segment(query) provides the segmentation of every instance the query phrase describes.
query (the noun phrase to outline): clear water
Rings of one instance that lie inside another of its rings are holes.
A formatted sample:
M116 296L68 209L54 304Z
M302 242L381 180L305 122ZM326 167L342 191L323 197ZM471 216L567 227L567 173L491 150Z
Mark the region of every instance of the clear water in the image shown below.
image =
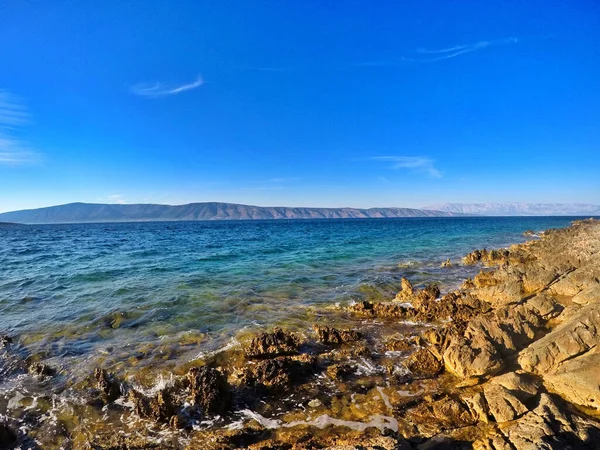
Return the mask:
M0 332L14 336L23 345L62 366L78 363L89 366L90 358L113 356L114 360L123 360L144 345L162 345L160 352L165 352L165 343L170 343L173 354L162 359L185 358L220 347L242 329L282 324L303 327L308 314L315 314L313 306L348 302L378 295L393 295L403 275L416 283L439 282L444 291L454 287L477 269L456 265L450 269L440 269L440 263L448 258L456 262L474 248L497 248L525 240L522 233L529 228L536 231L566 226L575 218L435 218L336 220L87 224L0 227L0 312L2 319ZM198 337L186 351L173 350L187 335Z

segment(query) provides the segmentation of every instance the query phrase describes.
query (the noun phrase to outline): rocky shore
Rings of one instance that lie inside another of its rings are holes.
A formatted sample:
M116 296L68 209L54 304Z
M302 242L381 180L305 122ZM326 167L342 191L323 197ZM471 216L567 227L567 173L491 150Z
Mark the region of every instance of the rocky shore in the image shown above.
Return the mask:
M438 285L415 288L404 278L398 295L385 301L366 301L325 311L300 334L277 328L241 340L239 345L181 366L156 383L156 373L124 378L106 368L96 367L84 383L56 387L12 417L3 417L0 426L0 448L147 449L410 449L466 448L500 450L600 448L600 221L584 220L564 229L546 231L540 238L502 250L475 250L460 261L440 261L444 268L457 264L481 264L482 271L458 290L441 295ZM55 369L35 360L21 360L10 369L27 371L42 384L57 376ZM2 338L6 358L19 358L9 337ZM328 322L337 315L354 326L339 328ZM0 401L3 411L10 399Z

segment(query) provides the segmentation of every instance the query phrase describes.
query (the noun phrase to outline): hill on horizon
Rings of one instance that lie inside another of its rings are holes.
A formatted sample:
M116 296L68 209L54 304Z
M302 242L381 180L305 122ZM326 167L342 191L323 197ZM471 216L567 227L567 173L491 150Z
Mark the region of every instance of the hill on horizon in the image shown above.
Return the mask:
M596 216L600 215L600 205L589 204L585 203L536 203L514 202L504 202L500 203L450 203L431 205L426 208L446 212L460 214L494 216Z
M265 207L217 202L205 202L180 205L140 204L113 204L73 203L42 208L0 213L0 221L6 221L30 224L75 223L147 221L184 221L207 220L236 220L321 219L426 217L446 217L464 215L458 213L409 208L321 208L299 207Z

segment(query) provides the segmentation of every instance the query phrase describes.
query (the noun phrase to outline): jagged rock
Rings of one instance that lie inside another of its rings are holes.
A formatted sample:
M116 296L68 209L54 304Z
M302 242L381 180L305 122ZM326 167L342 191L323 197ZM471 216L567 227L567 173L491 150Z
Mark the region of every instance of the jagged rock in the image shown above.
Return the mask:
M501 423L513 420L525 414L528 410L526 406L514 395L507 389L501 385L489 383L484 387L484 393L489 412L494 418L496 422Z
M479 263L483 263L488 265L499 264L509 259L510 253L508 250L494 250L488 251L486 248L481 250L476 250L466 255L463 259L463 264L471 265Z
M447 268L452 267L452 263L450 259L448 259L442 263L441 266L443 268Z
M426 438L431 438L443 430L448 429L454 429L473 425L477 422L466 405L459 400L451 397L446 397L442 399L434 402L424 402L414 408L409 409L405 413L405 418L417 428L419 436Z
M338 344L352 342L356 341L362 338L362 333L354 330L340 330L333 328L325 326L318 326L316 325L312 327L316 332L318 336L318 341L324 344Z
M516 396L520 400L524 402L537 395L540 387L540 380L530 374L522 372L510 372L505 374L495 377L490 380L490 384L494 385L498 385L510 391L512 395Z
M336 364L333 364L328 367L326 371L327 375L331 378L338 381L344 381L354 373L354 368L350 364L344 363L340 363Z
M575 404L598 410L600 407L600 347L596 346L593 350L575 358L563 362L558 369L543 374L543 378L546 385L549 389L558 394L563 398Z
M593 286L588 288L581 291L572 298L572 302L581 305L585 305L596 302L600 302L600 285L596 285L598 286Z
M513 450L549 450L590 449L597 448L597 444L600 440L600 430L596 422L571 413L563 407L559 407L553 399L547 394L541 394L539 404L533 410L526 413L520 418L504 425L499 433L495 432L491 435L475 443L472 448L479 449L500 449L509 448Z
M443 354L443 359L446 370L462 378L475 377L480 377L494 374L500 371L504 366L504 361L499 353L491 341L483 335L476 335L470 341L463 336L459 336L453 339Z
M240 384L245 387L254 389L259 388L265 389L270 392L279 393L304 379L310 374L310 370L314 363L314 359L308 355L301 355L297 357L279 357L260 361L244 368L240 378Z
M40 362L33 362L28 368L29 373L39 378L43 379L50 378L56 375L57 372L56 369L44 363Z
M415 336L408 338L402 338L394 337L388 340L384 344L384 346L387 351L403 352L412 349L415 345L419 345L422 341L419 337Z
M405 302L411 300L415 292L413 286L410 281L406 278L402 276L401 283L401 289L396 296L395 301Z
M170 423L176 426L180 426L179 420L175 418L177 415L177 406L174 401L172 389L166 388L159 391L155 397L149 397L137 391L133 390L129 391L129 400L134 404L134 411L138 416L151 419L157 422L164 423Z
M413 318L415 313L414 308L408 307L402 304L398 304L397 302L379 302L381 303L364 301L352 305L347 308L349 312L362 316L367 317L385 319L408 319Z
M432 378L441 372L443 368L443 364L426 348L421 348L411 354L407 361L406 365L412 374L414 378L418 379L423 378Z
M488 423L489 421L489 411L487 402L482 392L479 392L471 397L463 397L462 401L463 400L466 404L470 410L474 418L479 422Z
M518 361L522 368L530 372L537 373L543 376L548 373L557 369L560 364L568 360L583 354L600 344L600 303L587 305L570 319L542 338L537 341L521 352Z
M275 328L272 333L262 333L251 340L251 342L245 350L246 356L253 358L269 358L279 356L297 354L300 345L300 341L293 333L284 331L280 328Z
M13 340L10 336L2 334L1 336L0 334L0 348L6 347L12 343L13 341Z
M104 402L112 402L121 396L121 387L120 383L117 378L113 374L108 372L104 369L96 368L94 372L94 377L96 381L96 385L98 389L101 393L103 397Z
M194 367L188 372L187 377L189 384L189 390L194 404L200 406L205 414L222 414L230 408L231 404L231 393L225 376L219 371L213 368L204 366L205 367Z

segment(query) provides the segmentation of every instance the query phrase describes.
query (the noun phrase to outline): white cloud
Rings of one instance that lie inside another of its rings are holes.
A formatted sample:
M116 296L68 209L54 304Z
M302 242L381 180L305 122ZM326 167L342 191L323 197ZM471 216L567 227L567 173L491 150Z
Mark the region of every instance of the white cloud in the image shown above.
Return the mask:
M17 136L19 128L28 123L29 119L29 114L22 101L7 91L0 90L0 166L15 166L36 163L39 159L39 155L30 148L29 144L21 139Z
M518 43L518 40L515 36L503 39L479 41L471 44L459 45L441 49L430 49L422 48L417 50L418 53L425 55L433 55L432 57L420 59L415 58L415 61L422 62L435 62L456 57L463 54L474 52L495 46L514 44Z
M170 84L158 82L150 83L143 83L137 84L131 87L131 92L137 95L147 97L154 98L178 94L187 91L195 89L203 85L204 83L202 76L198 76L194 81L183 84Z
M475 52L497 46L511 45L519 42L515 36L507 38L492 40L485 40L463 45L457 45L445 48L435 49L420 48L415 51L409 56L408 55L387 60L381 60L362 62L356 65L363 67L399 67L414 64L432 63L457 57L464 54Z
M434 167L434 162L431 158L425 157L399 156L381 156L372 158L370 159L381 161L387 161L391 163L391 169L408 169L420 173L424 173L433 178L442 178L442 173Z

